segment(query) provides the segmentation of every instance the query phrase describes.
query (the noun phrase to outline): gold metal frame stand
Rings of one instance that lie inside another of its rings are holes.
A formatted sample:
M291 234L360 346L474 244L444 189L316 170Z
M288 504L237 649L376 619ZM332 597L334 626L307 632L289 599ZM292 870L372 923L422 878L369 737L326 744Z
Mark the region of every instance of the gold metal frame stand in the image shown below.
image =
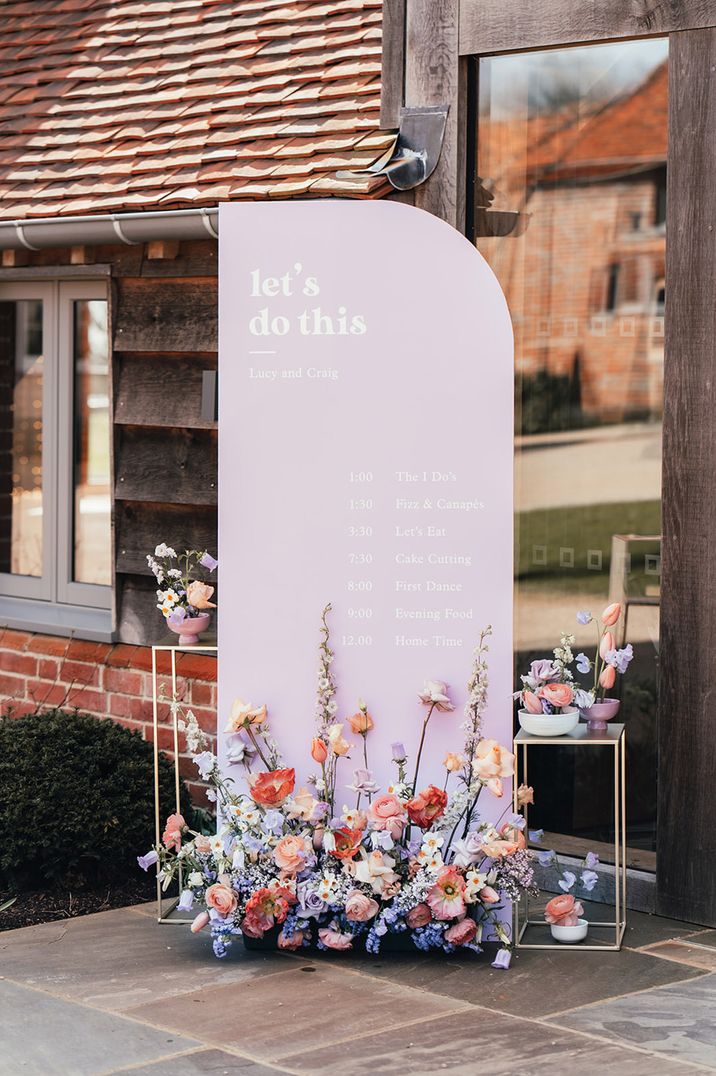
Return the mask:
M160 645L152 647L153 738L154 775L155 837L155 844L160 845L162 831L159 780L158 712L160 701L158 693L158 676L163 674L158 674L158 654L165 652L170 653L171 695L169 702L173 733L175 793L175 811L180 814L180 782L178 740L179 735L178 718L176 654L183 652L193 653L202 652L217 653L217 646L203 646L199 645L187 646ZM169 917L178 904L179 898L164 898L157 866L157 923L185 924L193 922L192 918ZM179 868L179 889L183 888L183 872Z
M614 942L564 944L559 942L537 943L522 940L530 926L546 926L543 919L530 919L529 897L525 895L513 908L513 935L517 948L532 949L593 950L620 951L626 927L626 892L627 882L626 849L626 741L624 724L614 723L603 732L590 732L585 724L581 724L571 733L564 736L552 738L530 735L521 729L514 738L513 747L516 758L521 748L522 766L521 782L528 784L528 747L533 746L562 746L573 744L582 747L608 747L613 750L614 762L614 855L615 921L589 921L589 927L613 928ZM517 792L518 782L516 774L513 783L513 809L517 812ZM525 830L528 829L528 805L524 806Z

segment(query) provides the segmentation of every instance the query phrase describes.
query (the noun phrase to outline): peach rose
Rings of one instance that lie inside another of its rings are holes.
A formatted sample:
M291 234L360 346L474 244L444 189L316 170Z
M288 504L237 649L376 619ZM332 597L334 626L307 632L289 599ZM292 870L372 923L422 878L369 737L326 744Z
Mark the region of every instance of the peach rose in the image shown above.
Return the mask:
M476 923L470 917L466 917L451 925L445 932L444 937L446 942L455 945L464 945L470 942L475 938L477 931Z
M542 714L543 710L539 698L534 692L524 689L522 693L522 699L524 707L529 713L536 714Z
M343 736L343 725L339 723L335 723L328 728L328 737L330 749L336 756L340 757L348 754L351 749L352 745L347 742Z
M486 781L492 777L502 778L512 776L514 772L514 756L494 739L483 739L477 744L473 769L476 775Z
M266 720L267 714L267 707L264 705L260 707L252 707L251 702L244 702L242 699L238 698L233 701L229 720L225 730L227 732L237 732L249 726L260 725Z
M199 933L209 922L210 917L208 911L201 911L195 918L191 924L190 929L192 933Z
M524 834L519 828L506 822L500 829L500 837L504 840L516 845L517 850L526 848L526 842Z
M559 708L567 706L572 702L574 695L571 685L555 683L557 684L546 684L539 690L538 695L553 706Z
M188 584L186 595L188 603L194 608L203 610L212 608L216 608L216 604L209 600L214 593L214 588L200 581L193 581Z
M534 804L534 791L532 787L524 784L520 784L516 792L517 806L519 807L531 804Z
M346 719L353 733L364 735L374 727L374 723L371 717L366 710L361 709Z
M421 828L426 829L438 818L443 814L448 802L447 793L433 785L429 785L409 801L406 806L410 821Z
M617 602L608 605L604 610L601 616L602 621L606 627L614 626L618 621L621 614L621 604Z
M606 690L609 690L614 687L616 680L616 668L611 665L606 665L600 674L599 679L599 685Z
M409 910L406 916L406 923L410 929L415 929L424 926L432 920L432 913L429 906L425 903L421 902Z
M266 772L260 772L247 778L250 784L250 793L255 802L264 806L279 806L293 792L295 785L295 770L290 768Z
M445 757L443 764L447 771L451 773L459 771L465 763L465 759L462 755L452 752L448 752Z
M175 813L170 815L167 819L164 831L162 835L162 841L167 849L173 849L177 851L181 848L181 835L183 830L186 826L185 818L179 813Z
M574 896L570 894L561 894L551 899L545 907L545 919L548 923L563 926L577 926L579 917L583 914L583 907L580 902L575 900Z
M280 839L274 848L273 855L274 860L279 869L287 874L295 874L304 868L307 851L306 844L302 837L288 835Z
M289 937L282 930L277 939L278 949L294 951L302 947L304 939L304 933L298 929Z
M386 793L375 798L368 807L368 817L373 829L381 831L387 831L394 840L400 837L407 822L407 815L405 807L394 794Z
M313 817L318 802L311 792L306 787L301 787L294 794L284 808L286 815L291 819L299 819L303 821L310 821Z
M197 853L206 854L211 851L211 841L208 836L201 834L194 839L194 848Z
M327 948L340 951L350 950L352 947L353 935L330 928L324 928L319 930L319 938L322 944Z
M222 883L215 883L208 887L205 894L205 900L207 905L217 911L222 918L225 918L234 912L237 906L237 896L233 889Z
M311 751L311 755L314 761L319 764L323 764L327 758L328 750L324 741L317 737L312 739Z
M364 922L374 917L379 910L379 903L359 890L353 890L348 895L345 906L345 914L347 919L357 922Z

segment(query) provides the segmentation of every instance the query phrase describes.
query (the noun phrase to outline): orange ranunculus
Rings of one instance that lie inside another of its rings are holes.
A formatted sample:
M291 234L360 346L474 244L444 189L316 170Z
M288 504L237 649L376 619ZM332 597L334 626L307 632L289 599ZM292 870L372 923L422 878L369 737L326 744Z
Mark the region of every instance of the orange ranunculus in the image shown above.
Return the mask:
M621 604L617 602L608 605L604 610L601 616L602 621L606 627L614 626L618 621L621 614Z
M311 750L311 755L314 761L319 764L323 764L327 758L328 750L326 744L322 739L316 737L312 739Z
M544 699L553 706L559 708L567 706L572 702L574 695L572 687L568 684L560 683L554 684L545 684L538 692L539 696Z
M543 710L538 696L533 692L526 689L522 693L522 699L524 707L529 713L536 714L542 714Z
M352 860L358 852L362 837L362 829L351 829L347 827L342 827L332 832L336 843L331 854L342 860Z
M249 777L250 793L255 802L263 806L279 806L293 792L295 785L295 770L291 767L268 772L260 772Z
M162 841L167 849L173 849L177 851L181 848L181 837L182 831L186 826L185 818L179 813L175 813L168 816L162 837Z
M237 906L237 896L233 889L226 885L218 882L206 888L205 899L207 905L212 908L225 918L234 912Z
M521 830L515 826L509 823L505 823L501 828L499 832L502 839L510 842L516 845L517 849L524 849L526 846L525 836Z
M447 771L451 773L457 772L462 768L466 761L463 755L452 752L448 752L445 757L443 764Z
M483 739L477 744L473 766L474 774L486 781L494 776L502 778L512 776L514 772L514 756L494 739Z
M279 869L286 874L295 874L303 869L308 853L308 849L304 838L297 836L289 835L279 839L273 852L274 860Z
M545 919L548 923L563 926L577 926L579 917L583 914L583 907L579 901L575 901L574 895L569 894L562 894L551 899L545 907Z
M610 631L605 631L600 641L599 650L600 657L604 660L609 651L615 649L615 639L613 633Z
M374 727L374 722L367 710L360 709L356 713L348 717L347 721L353 733L364 735Z
M244 702L241 698L236 698L232 705L230 717L225 731L229 733L238 731L249 726L260 725L266 720L267 714L267 706L263 705L259 707L252 707L252 703Z
M214 588L200 581L193 581L188 584L186 595L187 601L193 608L205 610L205 609L216 608L216 604L209 600L212 596L214 592Z
M600 674L599 679L599 685L606 690L609 690L614 687L616 680L616 670L614 666L610 665L606 665Z
M426 829L438 818L443 814L448 802L448 794L434 785L430 785L411 799L406 805L410 821L421 828Z
M285 889L277 888L261 888L253 893L246 904L245 917L241 924L242 932L246 933L253 937L261 937L264 931L271 928L275 923L279 924L284 921L288 912L290 903L295 899Z

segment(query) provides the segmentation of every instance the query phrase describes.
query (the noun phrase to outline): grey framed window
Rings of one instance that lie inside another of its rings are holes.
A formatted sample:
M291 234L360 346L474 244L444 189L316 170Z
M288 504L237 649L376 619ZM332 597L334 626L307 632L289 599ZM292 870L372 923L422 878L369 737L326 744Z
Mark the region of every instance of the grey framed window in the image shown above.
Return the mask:
M0 624L75 633L91 638L111 637L111 443L107 285L96 280L0 282Z

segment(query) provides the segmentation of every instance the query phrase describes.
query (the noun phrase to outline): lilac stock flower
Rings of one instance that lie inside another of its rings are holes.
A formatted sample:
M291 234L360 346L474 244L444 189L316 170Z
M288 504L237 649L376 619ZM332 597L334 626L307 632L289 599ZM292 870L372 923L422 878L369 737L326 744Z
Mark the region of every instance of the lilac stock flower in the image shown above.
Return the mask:
M371 794L376 792L379 787L374 780L371 772L367 769L363 768L359 768L354 771L354 782L346 787L360 794Z
M218 561L207 552L205 552L199 561L199 564L213 572L218 565Z
M633 658L633 648L631 644L627 644L623 649L614 649L607 652L605 661L610 665L616 668L620 674L624 674Z
M528 835L530 842L535 843L540 843L544 836L544 829L536 829L534 830L529 830Z
M566 869L563 873L562 877L558 882L559 887L565 892L568 892L574 885L576 881L576 875Z
M183 911L188 911L192 908L194 900L194 896L190 888L182 891L176 907Z
M158 859L158 853L154 850L152 850L143 856L138 856L137 861L140 867L146 872L149 868L149 867L157 863Z
M212 752L208 751L204 751L197 755L193 756L193 761L197 767L201 776L204 781L208 779L214 767L216 758Z
M391 745L392 757L395 762L404 762L407 756L405 748L402 742L393 742Z
M579 653L576 658L576 667L578 671L583 674L589 673L591 666L591 660L583 653Z
M556 861L556 853L552 850L545 850L537 853L537 858L540 865L545 867L550 865Z
M584 870L580 876L580 880L585 889L590 892L594 889L599 879L599 877L597 873L591 870Z
M325 818L331 806L326 802L318 800L314 806L311 818L312 823Z
M576 615L577 622L583 625L589 624L593 620L591 612L587 611L579 611Z
M585 858L584 867L590 870L592 870L598 865L599 861L599 856L592 852L588 852Z
M505 970L509 969L511 961L511 952L507 949L500 949L496 954L491 966L496 969Z

